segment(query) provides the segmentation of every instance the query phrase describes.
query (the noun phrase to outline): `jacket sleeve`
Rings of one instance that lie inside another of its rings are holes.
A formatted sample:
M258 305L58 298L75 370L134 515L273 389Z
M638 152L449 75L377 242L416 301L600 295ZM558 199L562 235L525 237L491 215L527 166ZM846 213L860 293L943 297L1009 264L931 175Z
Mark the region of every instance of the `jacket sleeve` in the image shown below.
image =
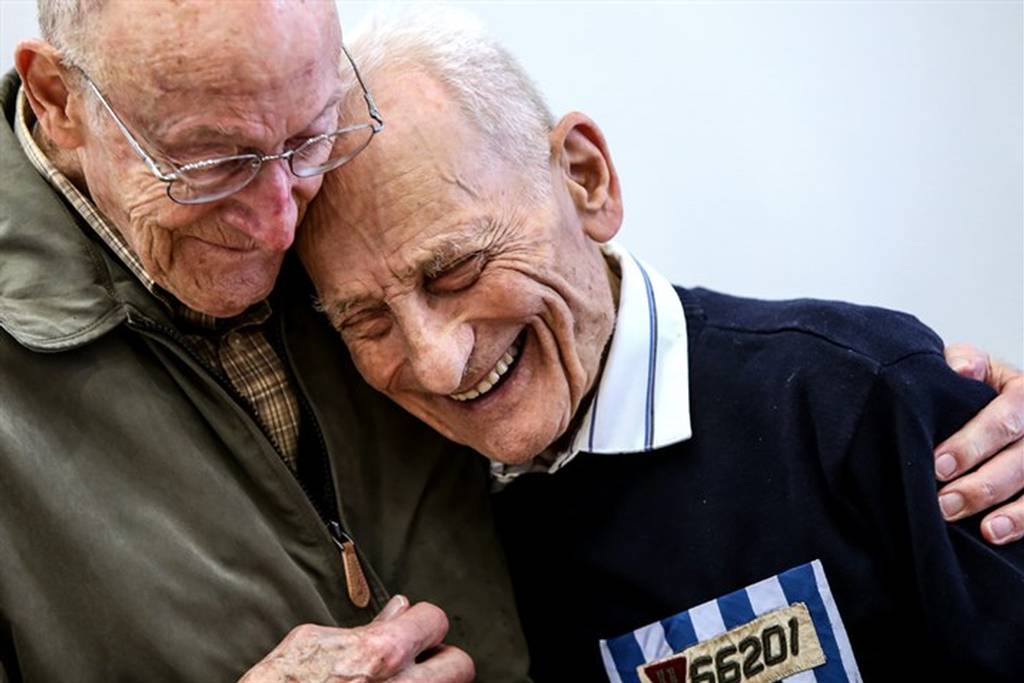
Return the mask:
M951 524L944 521L938 505L933 446L955 431L987 403L994 394L983 384L959 377L948 369L940 353L916 353L879 369L850 444L846 465L853 484L846 497L879 542L888 575L905 588L909 609L919 609L920 622L938 658L949 658L952 667L971 673L974 680L1011 679L1024 670L1024 543L1000 547L988 545L979 534L980 515Z

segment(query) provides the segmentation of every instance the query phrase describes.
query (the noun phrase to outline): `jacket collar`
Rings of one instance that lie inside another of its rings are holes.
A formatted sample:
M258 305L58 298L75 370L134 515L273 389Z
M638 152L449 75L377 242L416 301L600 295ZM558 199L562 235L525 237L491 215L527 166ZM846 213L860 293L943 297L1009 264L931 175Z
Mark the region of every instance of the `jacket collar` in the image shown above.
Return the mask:
M148 317L167 318L159 304L125 268L91 237L89 232L45 178L38 173L24 153L14 134L13 123L20 81L13 70L0 80L0 102L4 117L0 130L0 252L0 327L24 346L37 351L58 351L77 347L95 340L125 320L133 308Z

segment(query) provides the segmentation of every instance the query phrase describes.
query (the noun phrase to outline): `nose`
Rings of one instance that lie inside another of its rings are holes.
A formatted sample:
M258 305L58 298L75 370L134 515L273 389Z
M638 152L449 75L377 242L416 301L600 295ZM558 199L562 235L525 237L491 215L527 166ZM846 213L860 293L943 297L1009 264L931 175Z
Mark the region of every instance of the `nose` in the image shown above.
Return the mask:
M294 240L299 211L294 196L294 185L302 180L293 175L285 162L275 160L265 162L254 179L241 191L234 196L235 201L228 209L226 219L234 228L247 235L261 248L274 251L286 251Z
M402 329L406 345L406 371L410 373L418 389L440 395L455 393L460 387L473 346L473 333L469 326L438 308L433 308L422 298L413 298L414 294L402 302L392 302L392 311L398 325Z

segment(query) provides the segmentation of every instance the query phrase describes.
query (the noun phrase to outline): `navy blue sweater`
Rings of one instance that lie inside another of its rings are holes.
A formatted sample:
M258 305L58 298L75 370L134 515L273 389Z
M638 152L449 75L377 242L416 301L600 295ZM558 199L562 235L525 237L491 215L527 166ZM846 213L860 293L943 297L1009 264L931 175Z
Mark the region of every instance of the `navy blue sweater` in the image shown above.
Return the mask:
M617 636L817 558L822 561L864 680L1024 680L1024 543L997 549L980 539L977 517L948 525L938 509L932 450L994 396L985 385L958 377L946 367L939 338L910 316L880 309L811 300L768 302L737 298L703 290L681 290L689 337L692 440L649 453L583 454L557 474L526 474L495 497L495 507L513 576L537 681L606 681L598 650L598 639Z

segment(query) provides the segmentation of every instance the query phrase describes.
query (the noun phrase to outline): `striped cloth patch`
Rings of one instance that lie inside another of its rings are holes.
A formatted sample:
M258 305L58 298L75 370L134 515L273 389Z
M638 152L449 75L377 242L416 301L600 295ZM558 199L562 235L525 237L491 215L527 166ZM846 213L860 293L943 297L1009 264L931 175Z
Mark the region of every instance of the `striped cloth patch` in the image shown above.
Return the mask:
M622 636L600 641L600 650L609 679L613 683L641 683L637 668L645 664L666 658L753 621L762 615L800 603L805 604L816 635L825 656L825 663L782 679L802 683L856 683L862 680L844 627L820 562L815 560L756 583L750 586L635 630ZM737 681L745 680L741 674Z

